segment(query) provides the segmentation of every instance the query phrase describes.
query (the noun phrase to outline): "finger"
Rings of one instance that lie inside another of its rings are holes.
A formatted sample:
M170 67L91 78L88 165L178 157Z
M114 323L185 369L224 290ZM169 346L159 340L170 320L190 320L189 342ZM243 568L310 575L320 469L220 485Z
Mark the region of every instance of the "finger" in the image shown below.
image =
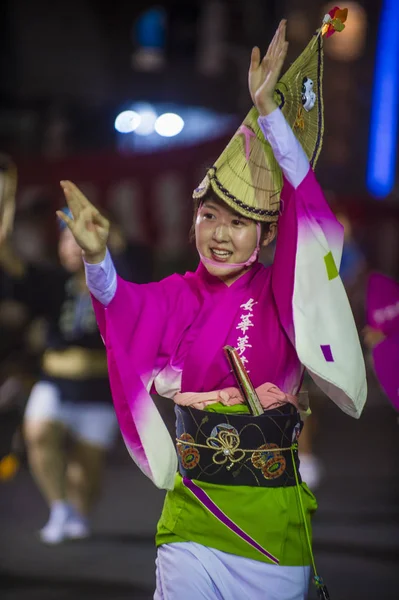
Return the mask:
M79 199L73 191L71 191L69 187L63 187L64 196L65 196L66 203L72 214L74 219L76 220L82 212L83 208Z
M66 224L71 231L73 230L73 224L74 226L73 220L64 213L65 212L60 211L56 211L56 214L58 218Z
M259 66L261 56L259 47L255 46L252 50L251 55L250 66L250 70L256 70Z
M281 69L286 58L288 50L289 44L288 42L285 42L282 48L278 57L278 68L280 68Z
M279 34L279 28L277 28L272 40L270 43L262 62L273 57L275 50L275 46L276 46Z
M63 189L67 189L75 195L76 199L80 204L82 208L90 207L94 209L95 208L79 188L78 186L71 181L66 180L60 182Z
M279 58L283 57L283 60L288 52L289 42L284 42L284 43L280 49Z
M286 34L287 20L283 20L282 23L280 31L280 35L281 43L285 43L286 39Z
M273 43L271 51L271 57L274 58L279 54L281 46L285 43L286 24L286 20L281 20L275 34L275 36L273 39Z
M78 195L77 194L76 190L77 190L76 186L70 181L66 180L62 180L61 182L60 180L60 185L64 192L68 192L70 197L76 196L76 204L80 204L80 200Z
M279 53L272 62L274 63L270 65L270 71L274 72L277 78L279 77L280 73L281 70L285 61L288 49L288 42L285 42L283 47L280 49Z

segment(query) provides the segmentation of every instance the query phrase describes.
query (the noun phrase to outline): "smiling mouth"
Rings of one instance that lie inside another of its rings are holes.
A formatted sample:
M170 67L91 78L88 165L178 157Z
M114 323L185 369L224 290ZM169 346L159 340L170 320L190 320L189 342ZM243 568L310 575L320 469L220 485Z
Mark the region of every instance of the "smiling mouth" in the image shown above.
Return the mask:
M232 252L227 250L220 250L211 248L210 250L213 258L217 261L222 262L227 262L230 257L232 254Z

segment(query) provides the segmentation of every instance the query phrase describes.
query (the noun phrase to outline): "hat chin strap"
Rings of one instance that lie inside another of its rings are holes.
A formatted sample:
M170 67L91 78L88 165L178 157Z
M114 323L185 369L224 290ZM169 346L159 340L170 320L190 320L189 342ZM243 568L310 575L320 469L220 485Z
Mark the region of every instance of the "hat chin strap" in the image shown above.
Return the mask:
M253 252L249 258L246 262L236 263L221 263L217 261L208 258L199 252L199 255L203 263L220 268L225 268L229 269L234 268L243 268L251 266L257 260L260 250L261 226L259 222L256 223L257 231L257 241L256 246Z

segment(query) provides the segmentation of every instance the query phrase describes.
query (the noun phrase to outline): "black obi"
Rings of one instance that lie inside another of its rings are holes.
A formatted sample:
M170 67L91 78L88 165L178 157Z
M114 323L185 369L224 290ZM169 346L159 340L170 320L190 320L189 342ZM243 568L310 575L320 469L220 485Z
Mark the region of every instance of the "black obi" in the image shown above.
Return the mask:
M260 417L244 414L224 414L199 410L189 407L175 406L179 471L183 477L216 484L268 487L296 486L295 467L300 484L299 463L297 448L297 440L302 428L299 412L293 405L287 403L278 408L267 410Z

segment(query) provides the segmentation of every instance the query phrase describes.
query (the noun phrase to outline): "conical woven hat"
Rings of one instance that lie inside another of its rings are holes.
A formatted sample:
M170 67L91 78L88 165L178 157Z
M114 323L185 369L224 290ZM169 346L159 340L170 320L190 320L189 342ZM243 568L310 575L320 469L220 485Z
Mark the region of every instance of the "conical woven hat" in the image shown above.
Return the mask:
M221 155L207 173L203 181L193 192L193 198L203 198L210 188L232 208L242 215L256 220L270 222L277 220L280 212L280 195L283 183L281 171L274 157L271 146L265 139L257 123L258 113L256 109L252 108ZM317 32L303 52L288 70L277 84L275 92L275 100L302 145L313 168L316 163L321 149L324 127L322 88L323 62L323 37Z

